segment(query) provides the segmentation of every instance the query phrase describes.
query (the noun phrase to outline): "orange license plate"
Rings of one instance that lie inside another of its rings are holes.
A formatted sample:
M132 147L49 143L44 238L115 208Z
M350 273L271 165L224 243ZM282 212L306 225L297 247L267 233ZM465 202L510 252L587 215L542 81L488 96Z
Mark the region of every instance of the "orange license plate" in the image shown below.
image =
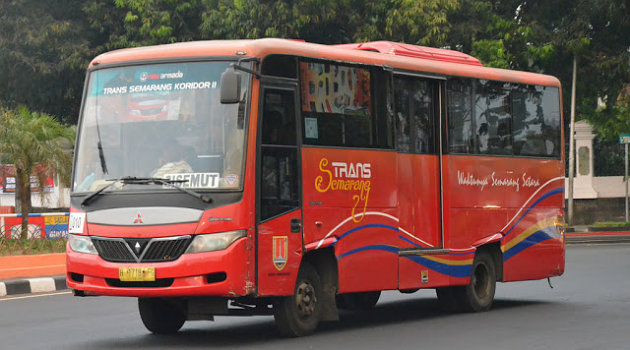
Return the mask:
M127 268L119 268L119 279L122 281L127 281L131 282L138 281L155 281L155 267L129 267Z

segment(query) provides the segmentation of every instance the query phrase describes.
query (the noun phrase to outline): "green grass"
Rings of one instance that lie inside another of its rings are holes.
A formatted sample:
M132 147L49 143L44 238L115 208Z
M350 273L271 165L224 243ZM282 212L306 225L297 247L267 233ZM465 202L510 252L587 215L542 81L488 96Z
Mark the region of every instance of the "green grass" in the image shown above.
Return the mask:
M32 255L54 253L64 253L66 248L66 240L60 239L51 240L47 239L9 239L5 237L0 237L0 256L23 255Z

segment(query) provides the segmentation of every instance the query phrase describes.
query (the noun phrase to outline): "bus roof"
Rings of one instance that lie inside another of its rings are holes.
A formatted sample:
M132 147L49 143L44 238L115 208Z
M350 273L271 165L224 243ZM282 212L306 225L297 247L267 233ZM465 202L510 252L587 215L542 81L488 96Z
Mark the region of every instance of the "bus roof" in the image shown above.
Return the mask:
M393 55L420 58L439 61L466 64L478 66L482 66L482 63L475 57L457 51L407 44L385 41L375 41L371 42L350 44L333 45L337 47L358 50L370 51Z
M298 40L267 38L252 40L233 40L197 41L117 50L100 55L91 62L90 68L95 68L100 65L119 64L124 62L143 61L160 61L181 58L193 58L224 57L228 58L253 57L263 58L272 54L282 54L313 58L372 65L389 66L396 70L422 72L436 75L469 77L541 85L560 86L559 80L552 76L526 72L484 67L476 58L456 51L422 47L413 45L384 42L336 45L326 45L310 43Z

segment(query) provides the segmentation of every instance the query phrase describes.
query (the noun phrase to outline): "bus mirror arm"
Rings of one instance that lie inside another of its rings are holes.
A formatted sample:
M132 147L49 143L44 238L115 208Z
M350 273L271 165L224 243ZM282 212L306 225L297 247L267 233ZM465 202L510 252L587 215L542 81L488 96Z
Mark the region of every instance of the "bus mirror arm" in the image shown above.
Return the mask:
M261 74L257 72L248 68L246 68L240 65L241 61L239 60L240 61L236 64L232 64L231 63L230 68L233 68L235 70L239 70L253 75L257 77L258 78L260 78Z

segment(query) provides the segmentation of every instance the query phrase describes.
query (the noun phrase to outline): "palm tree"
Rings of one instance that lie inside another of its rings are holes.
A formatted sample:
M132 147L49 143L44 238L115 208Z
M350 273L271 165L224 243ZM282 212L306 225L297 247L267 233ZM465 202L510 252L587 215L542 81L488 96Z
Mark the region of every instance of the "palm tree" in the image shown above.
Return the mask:
M50 174L58 174L60 181L68 186L70 180L72 157L70 150L74 142L74 128L62 125L50 116L32 111L25 107L21 107L15 110L4 109L0 105L0 160L4 163L14 165L16 172L16 206L22 215L22 238L27 237L28 215L31 209L31 199L30 176L33 175L39 177L40 187L43 187L44 180ZM43 188L39 189L42 194Z

